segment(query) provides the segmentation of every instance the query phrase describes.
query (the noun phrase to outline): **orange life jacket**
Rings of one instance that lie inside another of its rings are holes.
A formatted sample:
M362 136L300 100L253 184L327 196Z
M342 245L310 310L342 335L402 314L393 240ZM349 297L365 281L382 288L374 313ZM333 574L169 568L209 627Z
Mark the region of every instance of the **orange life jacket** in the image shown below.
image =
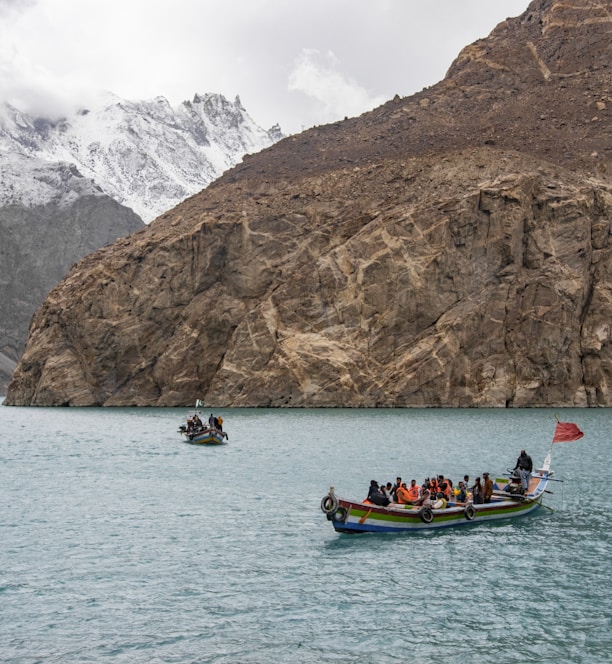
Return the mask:
M410 495L408 490L403 487L398 487L396 491L397 500L401 504L407 504L411 501Z
M419 496L419 488L416 484L413 486L411 485L407 490L408 496L409 494L409 499L410 501L414 501L418 500Z

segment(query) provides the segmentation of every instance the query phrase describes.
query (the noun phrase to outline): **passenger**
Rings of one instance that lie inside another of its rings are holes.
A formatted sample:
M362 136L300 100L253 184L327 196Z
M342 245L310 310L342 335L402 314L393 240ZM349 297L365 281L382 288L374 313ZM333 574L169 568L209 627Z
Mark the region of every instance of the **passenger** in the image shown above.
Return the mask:
M528 491L531 474L533 467L532 458L527 454L525 450L521 450L520 455L517 460L514 471L518 471L521 481L522 486L525 492Z
M422 492L421 497L413 504L417 506L431 506L431 494L429 489L425 488Z
M486 472L482 474L484 479L483 496L483 503L490 503L492 495L494 490L493 486L493 482L490 478L488 473Z
M392 500L395 502L400 502L398 498L397 492L402 486L402 481L400 476L399 476L397 477L396 478L396 482L393 487L392 492Z
M468 474L464 475L463 481L466 491L466 493L469 489L470 483L470 479Z
M475 482L471 490L473 503L476 504L481 504L484 502L483 489L481 482L480 477L476 477Z
M223 426L222 428L223 422L223 420L221 416L220 415L217 419L219 432L220 431L223 432Z
M208 421L209 427L214 428L215 424L215 419L213 414L211 413L209 418Z
M447 501L444 496L443 492L439 492L437 495L436 500L433 504L432 507L435 509L442 509L446 508L447 504Z
M420 492L415 479L412 479L410 485L408 489L409 499L411 503L416 504L419 498Z
M376 505L383 506L387 506L389 503L389 499L384 495L376 481L372 480L370 483L370 486L368 494L368 500L372 503Z
M410 497L409 491L406 486L406 483L402 483L398 488L396 492L397 498L396 502L399 504L404 505L412 504Z
M458 487L458 492L456 495L456 501L459 503L465 503L467 500L467 488L464 482L460 481Z

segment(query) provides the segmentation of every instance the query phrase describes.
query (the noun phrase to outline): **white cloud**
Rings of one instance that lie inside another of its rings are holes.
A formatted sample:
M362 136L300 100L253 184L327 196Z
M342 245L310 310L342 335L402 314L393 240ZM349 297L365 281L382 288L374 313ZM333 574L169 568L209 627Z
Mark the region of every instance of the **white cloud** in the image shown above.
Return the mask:
M383 103L388 98L381 96L373 96L360 84L342 72L341 62L332 51L321 53L315 49L303 49L296 60L295 65L289 76L288 90L302 93L315 102L315 107L313 111L319 123L325 123L348 117L358 115Z
M480 37L486 37L498 22L525 10L530 0L308 0L233 0L221 3L216 0L174 0L172 5L148 0L107 0L103 3L75 0L0 0L0 102L12 100L35 112L60 113L62 108L85 104L93 91L108 90L119 96L134 100L164 95L173 105L198 93L218 92L232 99L239 94L247 111L256 122L266 128L277 122L287 132L361 113L396 95L406 96L441 79L461 48Z

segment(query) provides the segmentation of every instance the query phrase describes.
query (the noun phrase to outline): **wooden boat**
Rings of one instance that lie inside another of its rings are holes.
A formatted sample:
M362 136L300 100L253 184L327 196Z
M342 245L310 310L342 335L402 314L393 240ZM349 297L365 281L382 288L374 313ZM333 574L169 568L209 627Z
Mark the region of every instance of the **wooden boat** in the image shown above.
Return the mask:
M216 445L225 444L228 439L227 433L222 430L222 426L218 418L211 416L206 424L201 420L200 413L197 409L201 403L198 399L196 403L196 410L193 415L187 418L186 424L180 425L179 431L186 441L192 444L211 445Z
M550 469L552 446L541 468L531 472L528 486L522 493L518 488L520 482L510 470L505 477L494 480L494 492L490 503L475 504L470 501L463 503L450 503L437 509L436 504L425 506L393 504L383 507L367 501L357 501L338 498L332 486L321 502L321 509L338 533L354 533L377 532L381 533L416 532L460 526L466 526L522 516L532 513L540 507L549 482L553 480L554 471ZM570 423L558 423L553 443L576 440L584 435L578 428Z

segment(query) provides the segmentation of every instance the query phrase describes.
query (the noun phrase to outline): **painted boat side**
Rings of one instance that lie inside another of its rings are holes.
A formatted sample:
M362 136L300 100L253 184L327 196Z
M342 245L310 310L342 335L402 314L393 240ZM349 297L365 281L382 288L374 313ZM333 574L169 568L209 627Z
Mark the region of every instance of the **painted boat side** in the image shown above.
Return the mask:
M191 434L183 433L187 442L193 444L202 444L217 445L225 443L225 438L221 432L214 430L206 430L190 437Z
M339 506L345 508L349 514L343 522L332 517L332 525L337 532L351 533L368 532L397 532L410 531L414 532L460 526L475 525L479 523L525 515L532 512L541 506L541 498L535 500L518 503L511 501L501 501L484 505L474 506L475 512L474 518L470 520L466 518L463 506L432 511L434 519L429 523L422 521L418 510L404 510L393 508L377 508L361 503L354 503L344 500L339 500Z

